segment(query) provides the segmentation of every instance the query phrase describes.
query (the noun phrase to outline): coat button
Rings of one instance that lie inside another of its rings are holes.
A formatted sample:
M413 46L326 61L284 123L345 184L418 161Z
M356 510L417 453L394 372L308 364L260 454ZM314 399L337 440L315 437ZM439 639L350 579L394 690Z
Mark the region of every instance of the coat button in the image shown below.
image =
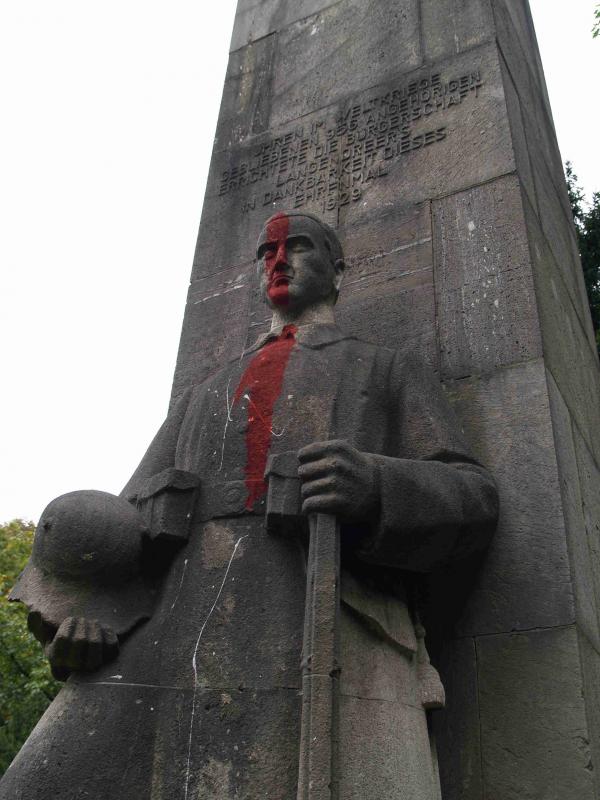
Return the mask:
M232 505L238 504L243 500L244 490L244 486L240 483L233 483L225 487L225 498L228 503Z

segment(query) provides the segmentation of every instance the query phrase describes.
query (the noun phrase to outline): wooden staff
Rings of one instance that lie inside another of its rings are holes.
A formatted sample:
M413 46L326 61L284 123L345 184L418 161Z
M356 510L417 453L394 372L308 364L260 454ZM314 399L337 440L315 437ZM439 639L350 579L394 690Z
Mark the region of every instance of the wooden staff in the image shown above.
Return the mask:
M339 639L340 533L336 517L328 514L316 514L309 517L310 535L302 660L302 707L299 776L297 800L335 800L338 796L337 753L338 749Z

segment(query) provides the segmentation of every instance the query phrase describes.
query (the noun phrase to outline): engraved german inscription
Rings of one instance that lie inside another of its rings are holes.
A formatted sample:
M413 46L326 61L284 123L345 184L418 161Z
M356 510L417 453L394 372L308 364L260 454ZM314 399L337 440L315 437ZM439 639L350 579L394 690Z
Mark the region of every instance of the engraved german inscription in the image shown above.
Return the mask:
M292 208L301 208L309 203L327 211L359 200L366 185L387 175L391 164L408 154L443 141L448 136L442 113L470 97L477 98L483 83L479 68L454 79L443 81L440 74L432 74L361 102L349 103L335 120L317 120L308 125L301 125L256 147L250 156L233 168L223 171L219 184L219 194L223 196L249 186L256 186L256 194L243 202L242 212L283 200ZM415 132L415 123L421 123L419 133Z

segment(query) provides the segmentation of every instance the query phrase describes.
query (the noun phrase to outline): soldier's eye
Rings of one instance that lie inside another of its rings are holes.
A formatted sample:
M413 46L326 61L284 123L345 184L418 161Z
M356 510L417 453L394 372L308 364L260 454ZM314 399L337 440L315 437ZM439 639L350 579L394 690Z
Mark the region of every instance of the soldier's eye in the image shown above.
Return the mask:
M262 259L266 256L272 256L276 251L276 246L273 244L264 244L258 249L257 256L258 260Z
M312 242L308 239L304 237L296 237L293 239L288 241L287 246L286 244L288 250L294 252L302 252L307 250L312 249Z

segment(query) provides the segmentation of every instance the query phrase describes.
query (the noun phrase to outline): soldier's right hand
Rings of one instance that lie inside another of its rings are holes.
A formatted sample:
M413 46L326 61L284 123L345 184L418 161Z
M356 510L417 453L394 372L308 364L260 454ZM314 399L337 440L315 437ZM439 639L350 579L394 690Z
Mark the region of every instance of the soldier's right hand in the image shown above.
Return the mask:
M49 660L53 676L57 679L63 681L67 679L71 672L84 671L89 672L94 671L117 655L119 648L118 638L111 628L102 624L95 620L82 617L67 617L61 624L52 640L44 648L46 656Z

